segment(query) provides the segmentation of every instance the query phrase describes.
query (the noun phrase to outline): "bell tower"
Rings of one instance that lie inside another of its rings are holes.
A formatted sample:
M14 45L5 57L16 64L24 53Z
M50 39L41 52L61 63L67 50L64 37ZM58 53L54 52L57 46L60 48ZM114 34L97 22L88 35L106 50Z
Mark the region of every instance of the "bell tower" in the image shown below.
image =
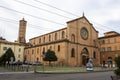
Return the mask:
M24 20L24 17L23 19L19 21L19 27L18 40L19 43L26 43L26 38L25 40L26 34L26 29L27 21Z

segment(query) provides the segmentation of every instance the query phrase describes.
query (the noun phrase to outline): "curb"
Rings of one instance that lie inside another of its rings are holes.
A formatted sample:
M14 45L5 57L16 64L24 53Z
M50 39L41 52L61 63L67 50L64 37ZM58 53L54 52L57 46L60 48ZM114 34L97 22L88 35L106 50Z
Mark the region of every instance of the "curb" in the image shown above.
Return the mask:
M28 72L0 72L0 76L2 74L20 74L31 73L35 73L32 71Z
M112 70L108 70L104 71L92 71L80 72L37 72L37 71L33 73L40 74L72 74L85 73L90 73L101 72L105 72L114 71Z

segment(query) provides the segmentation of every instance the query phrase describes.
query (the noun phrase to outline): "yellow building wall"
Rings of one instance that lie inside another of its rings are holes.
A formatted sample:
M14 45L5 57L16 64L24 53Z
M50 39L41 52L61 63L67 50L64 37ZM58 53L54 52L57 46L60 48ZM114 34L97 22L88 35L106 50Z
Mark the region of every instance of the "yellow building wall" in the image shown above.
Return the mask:
M11 48L14 53L16 61L21 60L19 61L23 61L23 57L24 49L25 46L24 46L20 44L10 43L6 43L0 42L0 56L2 56L7 50L9 48ZM4 47L8 48L5 50L4 51Z

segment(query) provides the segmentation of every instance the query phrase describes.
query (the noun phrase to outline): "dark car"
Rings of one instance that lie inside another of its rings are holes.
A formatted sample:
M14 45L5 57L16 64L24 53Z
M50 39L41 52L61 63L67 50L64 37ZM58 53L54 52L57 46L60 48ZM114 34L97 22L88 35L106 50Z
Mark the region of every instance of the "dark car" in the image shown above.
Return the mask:
M32 62L25 61L23 64L28 65L32 65Z
M44 65L40 62L33 62L32 65L37 65L39 66Z
M22 62L13 62L9 64L16 65L22 65Z

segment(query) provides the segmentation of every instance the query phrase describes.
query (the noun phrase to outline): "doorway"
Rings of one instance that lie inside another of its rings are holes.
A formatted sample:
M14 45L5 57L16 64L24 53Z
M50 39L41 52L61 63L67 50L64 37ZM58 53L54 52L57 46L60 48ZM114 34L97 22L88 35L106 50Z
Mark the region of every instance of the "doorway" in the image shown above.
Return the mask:
M81 63L84 67L85 66L89 59L88 55L89 57L89 54L87 48L84 48L81 52Z
M82 65L86 65L87 60L87 56L83 55L82 58Z

